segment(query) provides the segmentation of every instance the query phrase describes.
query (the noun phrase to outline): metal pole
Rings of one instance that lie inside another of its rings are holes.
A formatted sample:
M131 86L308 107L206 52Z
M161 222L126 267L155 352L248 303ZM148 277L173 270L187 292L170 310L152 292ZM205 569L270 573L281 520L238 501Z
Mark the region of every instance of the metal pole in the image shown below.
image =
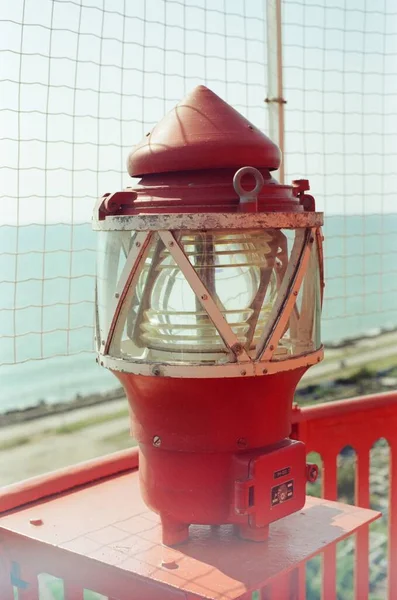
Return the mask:
M267 0L267 42L268 94L266 100L269 110L269 131L270 137L280 148L282 155L282 160L280 168L275 174L281 183L284 183L284 106L286 102L283 96L283 73L282 50L282 30L281 7L281 0Z

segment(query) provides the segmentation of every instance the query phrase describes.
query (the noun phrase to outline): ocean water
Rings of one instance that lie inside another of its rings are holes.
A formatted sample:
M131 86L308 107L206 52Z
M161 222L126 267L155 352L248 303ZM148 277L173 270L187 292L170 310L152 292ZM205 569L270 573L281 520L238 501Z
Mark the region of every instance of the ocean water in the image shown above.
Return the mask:
M93 332L95 259L96 235L89 224L56 224L47 226L29 225L18 228L5 226L0 227L0 365L0 411L35 404L40 401L53 402L72 399L76 394L84 395L109 390L119 385L113 375L96 365L93 350ZM328 216L324 227L325 243L324 247L326 287L322 326L322 339L329 344L397 327L397 214L357 216Z

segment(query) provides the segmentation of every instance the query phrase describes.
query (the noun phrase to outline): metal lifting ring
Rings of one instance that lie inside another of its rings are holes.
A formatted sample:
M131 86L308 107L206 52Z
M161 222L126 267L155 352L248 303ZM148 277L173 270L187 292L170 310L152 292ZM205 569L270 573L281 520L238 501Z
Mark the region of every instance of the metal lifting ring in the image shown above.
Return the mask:
M264 180L262 175L259 170L253 167L247 166L239 169L235 174L233 180L233 186L237 194L239 195L241 204L248 204L257 203L257 197L264 184ZM241 184L241 179L246 175L252 175L255 180L255 187L249 191L244 189Z

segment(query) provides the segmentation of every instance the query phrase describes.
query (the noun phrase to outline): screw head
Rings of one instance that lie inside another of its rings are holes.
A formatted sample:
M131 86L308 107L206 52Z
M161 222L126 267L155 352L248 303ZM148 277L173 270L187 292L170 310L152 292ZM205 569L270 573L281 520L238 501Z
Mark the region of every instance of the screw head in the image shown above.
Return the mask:
M262 373L265 374L269 373L268 372L268 370L267 369L263 369Z
M274 345L270 345L269 349L272 351L274 350Z
M207 300L208 298L207 294L203 294L201 297L202 300Z
M237 446L240 448L246 448L247 446L247 442L246 438L239 438L237 441Z
M154 446L156 447L160 447L161 445L161 438L157 435L155 435L152 441Z
M139 248L141 245L141 244L138 240L135 244L135 246Z
M246 374L246 370L242 370L241 372L240 370L240 374L243 376L247 375Z
M174 246L174 242L172 241L170 241L168 245L170 246L168 247L173 247Z
M161 370L159 366L154 366L152 369L152 373L154 376L158 376L161 375Z
M298 294L297 290L296 292L295 290L293 293L294 296L297 296Z
M115 297L116 299L120 297L119 293L115 293Z

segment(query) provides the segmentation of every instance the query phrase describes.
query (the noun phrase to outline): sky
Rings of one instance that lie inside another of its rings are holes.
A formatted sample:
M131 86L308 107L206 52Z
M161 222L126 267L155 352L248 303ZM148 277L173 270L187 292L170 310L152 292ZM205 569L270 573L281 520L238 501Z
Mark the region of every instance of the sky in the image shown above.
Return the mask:
M266 4L263 0L60 0L15 0L3 3L0 24L0 224L59 223L89 222L95 198L131 183L124 166L130 148L195 85L205 83L267 133L269 126L265 98L267 93L266 36ZM393 0L310 0L301 2L285 0L283 5L283 60L285 111L285 147L286 181L299 177L309 178L319 208L330 214L359 214L396 212L397 167L397 7Z

